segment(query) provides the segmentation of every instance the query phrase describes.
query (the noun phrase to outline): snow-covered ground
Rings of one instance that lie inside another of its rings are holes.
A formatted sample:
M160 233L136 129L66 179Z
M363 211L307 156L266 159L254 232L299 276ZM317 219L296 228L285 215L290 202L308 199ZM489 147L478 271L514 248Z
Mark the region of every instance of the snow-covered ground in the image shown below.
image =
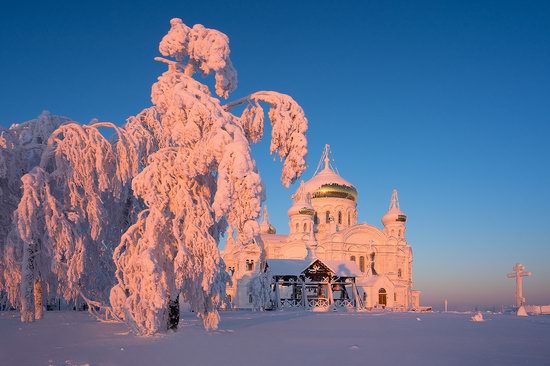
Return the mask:
M152 337L139 337L129 334L124 324L101 324L92 319L84 312L46 312L44 320L30 324L20 323L16 312L0 312L0 365L202 365L409 365L550 365L550 316L535 316L520 318L510 315L483 314L485 322L470 321L472 314L442 313L388 313L228 312L223 313L219 330L210 332L205 331L191 314L183 319L178 332Z

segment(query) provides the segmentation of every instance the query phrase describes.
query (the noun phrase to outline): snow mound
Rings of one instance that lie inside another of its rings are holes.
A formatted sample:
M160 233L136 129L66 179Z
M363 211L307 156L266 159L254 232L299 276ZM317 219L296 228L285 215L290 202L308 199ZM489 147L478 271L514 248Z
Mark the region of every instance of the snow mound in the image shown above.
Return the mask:
M471 317L471 320L474 322L483 322L484 320L483 315L482 313L478 311Z
M528 315L524 306L523 305L519 307L517 311L517 316L521 317L525 317L528 316Z

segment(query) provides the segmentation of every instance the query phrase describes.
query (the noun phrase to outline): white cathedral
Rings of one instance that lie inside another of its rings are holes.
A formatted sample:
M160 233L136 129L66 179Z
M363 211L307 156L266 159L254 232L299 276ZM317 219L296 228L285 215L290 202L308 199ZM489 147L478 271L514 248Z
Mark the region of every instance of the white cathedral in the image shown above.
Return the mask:
M412 288L412 249L406 239L406 226L407 216L401 211L396 190L392 192L389 209L381 218L383 229L364 223L357 223L357 190L352 184L340 176L330 162L327 144L316 172L310 180L301 183L297 191L292 197L293 203L288 211L290 231L289 235L278 235L273 225L269 222L266 207L260 227L266 266L261 266L261 249L256 246L239 247L235 245L230 231L222 256L232 280L227 287L227 293L233 308L245 309L253 307L254 303L251 280L263 272L269 275L272 308L298 307L303 308L323 308L327 309L339 307L370 309L375 308L390 308L394 310L414 310L420 308L420 292Z

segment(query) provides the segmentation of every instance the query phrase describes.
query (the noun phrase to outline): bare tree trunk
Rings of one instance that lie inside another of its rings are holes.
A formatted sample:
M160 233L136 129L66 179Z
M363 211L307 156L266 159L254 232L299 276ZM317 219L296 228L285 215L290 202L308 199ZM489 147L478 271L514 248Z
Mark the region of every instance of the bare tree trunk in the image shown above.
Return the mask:
M36 279L34 285L34 298L35 316L35 320L39 320L42 319L43 315L43 294L41 281L38 279Z

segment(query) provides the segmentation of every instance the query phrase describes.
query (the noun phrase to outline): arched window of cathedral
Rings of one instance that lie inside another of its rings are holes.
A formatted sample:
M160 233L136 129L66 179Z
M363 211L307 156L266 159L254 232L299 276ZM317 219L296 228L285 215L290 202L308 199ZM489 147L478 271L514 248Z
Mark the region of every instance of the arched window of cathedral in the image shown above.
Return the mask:
M383 306L386 306L387 304L387 294L385 289L384 288L380 288L379 291L379 299L378 303Z
M370 265L372 273L373 274L377 274L377 273L375 269L375 254L373 251L370 256L371 260Z
M319 224L319 218L317 212L315 212L314 217L314 224Z
M296 223L295 227L295 231L298 232L299 232L299 223Z
M366 302L367 297L367 293L365 292L363 292L363 301Z
M232 297L229 293L227 296L228 296L228 300L231 304L232 301Z
M306 232L307 232L307 223L304 223L303 227L303 231Z
M250 304L254 301L253 300L252 294L249 294L248 297L248 301Z
M401 278L402 276L402 270L400 269L398 269L398 278Z
M397 301L397 295L398 294L394 293L394 301Z
M254 260L246 260L246 270L249 271L253 271L254 267Z
M340 210L338 213L338 224L342 224L342 213Z
M326 211L325 216L325 222L328 224L330 221L330 211Z
M351 261L355 262L356 261L356 257L355 256L351 256L350 258L350 262Z
M361 272L365 272L365 258L364 256L360 256L359 260L359 264L360 270Z
M351 212L348 212L348 226L351 226Z

